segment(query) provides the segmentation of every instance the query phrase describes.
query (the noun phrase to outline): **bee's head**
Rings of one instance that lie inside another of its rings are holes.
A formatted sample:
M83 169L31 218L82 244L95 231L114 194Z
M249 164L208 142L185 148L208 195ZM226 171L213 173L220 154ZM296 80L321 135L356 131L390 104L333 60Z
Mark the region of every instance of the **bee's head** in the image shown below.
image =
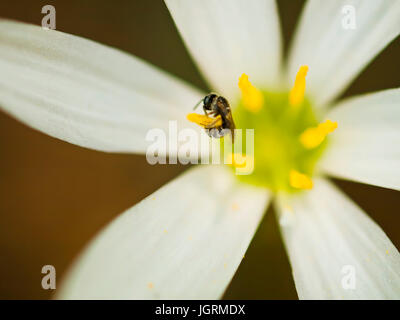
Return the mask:
M205 109L210 110L211 110L211 105L215 97L217 97L217 95L212 93L204 97L203 101L204 107Z

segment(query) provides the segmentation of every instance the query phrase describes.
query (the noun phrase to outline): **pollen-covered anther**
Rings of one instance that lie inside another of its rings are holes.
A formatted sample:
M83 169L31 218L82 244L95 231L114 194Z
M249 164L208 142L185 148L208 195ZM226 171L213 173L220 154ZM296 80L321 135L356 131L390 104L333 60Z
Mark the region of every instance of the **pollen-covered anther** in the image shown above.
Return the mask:
M300 67L298 72L296 76L294 85L291 90L289 94L289 102L291 106L296 107L300 106L303 103L305 94L306 84L306 78L308 71L308 66L305 65Z
M338 126L337 122L333 122L329 120L326 120L326 121L320 124L316 127L309 128L304 131L300 136L300 141L302 144L306 149L312 149L318 147L324 140L328 134L334 131L337 127Z
M296 189L312 189L313 187L313 183L311 178L305 174L299 172L295 170L291 170L289 176L289 181L291 186Z
M220 115L214 118L208 116L195 113L191 113L187 115L187 120L188 120L201 126L205 128L209 126L215 127L219 127L222 126L222 119Z
M242 94L242 101L245 108L252 112L258 112L262 107L264 103L264 98L262 92L254 86L253 86L249 80L247 75L243 73L239 79L239 83L238 84Z

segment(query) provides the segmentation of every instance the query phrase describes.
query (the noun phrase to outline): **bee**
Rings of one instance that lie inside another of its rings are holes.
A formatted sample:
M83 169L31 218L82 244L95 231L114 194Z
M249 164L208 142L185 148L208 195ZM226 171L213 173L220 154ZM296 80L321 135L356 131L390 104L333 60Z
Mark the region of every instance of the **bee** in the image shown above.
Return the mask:
M235 124L232 115L230 106L228 102L225 98L214 93L211 93L204 97L194 108L195 110L202 101L203 103L203 109L206 116L216 118L215 121L214 121L205 127L207 133L210 137L219 138L223 137L229 129L230 131L233 142L234 136ZM218 126L217 125L219 119L217 119L218 115L220 115L222 120L222 125Z

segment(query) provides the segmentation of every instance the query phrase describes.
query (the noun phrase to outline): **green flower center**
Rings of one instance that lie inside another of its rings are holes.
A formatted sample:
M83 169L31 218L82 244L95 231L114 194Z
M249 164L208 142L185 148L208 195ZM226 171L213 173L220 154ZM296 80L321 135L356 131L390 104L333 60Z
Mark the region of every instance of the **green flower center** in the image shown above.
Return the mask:
M276 92L262 91L252 85L247 75L242 73L238 84L242 94L241 100L234 110L233 115L236 128L242 130L241 134L236 131L234 145L223 138L221 146L221 154L228 155L224 162L233 165L236 176L243 182L259 186L267 187L275 192L281 191L293 192L314 187L311 177L313 177L316 165L327 145L327 135L336 129L338 123L327 120L323 123L319 123L310 101L305 95L308 66L300 66L292 90L284 92ZM219 127L225 126L220 115L213 119L207 115L189 114L187 119L206 128ZM250 133L246 129L255 130Z
M246 108L242 100L233 111L234 120L237 128L243 130L243 154L246 150L245 129L254 129L254 171L248 175L237 175L237 178L246 183L267 187L274 191L281 191L292 192L302 189L294 187L290 177L297 172L309 177L313 176L316 164L328 144L325 138L318 146L311 148L306 148L300 137L308 128L318 128L319 122L310 102L307 98L303 99L302 103L294 108L289 101L290 92L261 92L263 96L263 105L258 111L254 112Z

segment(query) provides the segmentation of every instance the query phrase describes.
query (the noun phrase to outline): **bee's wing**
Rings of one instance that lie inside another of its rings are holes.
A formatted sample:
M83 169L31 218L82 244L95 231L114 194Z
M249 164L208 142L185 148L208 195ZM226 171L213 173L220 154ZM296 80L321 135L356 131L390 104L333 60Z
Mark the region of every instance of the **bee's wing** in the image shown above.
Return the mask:
M220 111L221 116L222 116L225 121L226 127L230 129L232 137L232 142L234 139L234 134L235 124L232 115L230 106L227 100L226 99L221 97L223 99L218 99L217 101L217 105Z
M219 113L225 122L226 126L231 129L234 129L234 122L232 117L231 110L230 106L228 102L225 98L221 97L220 96L216 103L219 111Z
M233 119L232 114L230 111L229 113L225 115L225 119L228 127L232 130L235 129L235 124Z

